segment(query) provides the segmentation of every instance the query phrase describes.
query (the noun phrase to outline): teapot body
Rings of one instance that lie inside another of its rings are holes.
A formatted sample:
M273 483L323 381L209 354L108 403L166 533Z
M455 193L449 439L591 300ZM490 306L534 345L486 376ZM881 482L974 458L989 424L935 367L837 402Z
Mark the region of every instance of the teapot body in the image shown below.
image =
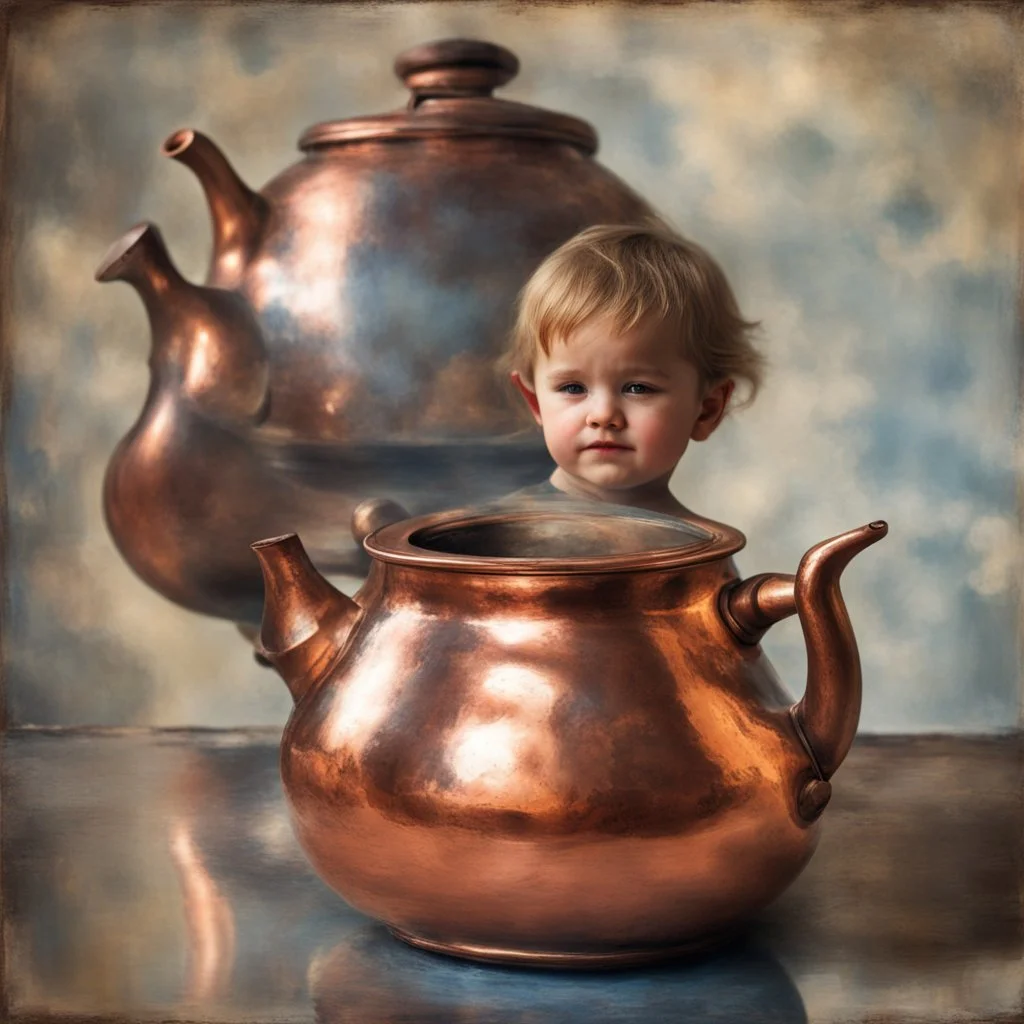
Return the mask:
M282 528L301 530L326 572L362 576L369 562L336 521L368 497L387 492L418 514L485 502L544 479L553 467L541 437L494 365L512 326L516 294L543 257L583 228L602 222L635 221L651 214L645 202L592 157L598 143L592 127L574 118L491 97L519 67L515 57L501 46L450 39L405 52L395 66L413 95L403 111L313 125L299 140L305 156L256 193L243 183L215 144L199 132L181 128L166 139L162 151L195 171L211 208L214 242L207 289L185 283L139 226L115 244L97 275L101 280L126 279L141 291L151 320L153 385L139 421L112 456L104 499L107 520L119 550L143 581L183 606L254 627L263 592L247 545ZM201 370L214 395L261 372L259 410L213 418L185 392L177 352L202 353L212 338L226 341ZM226 333L220 315L229 298L249 305L252 323ZM189 288L203 296L204 315L182 318L178 309ZM231 487L211 499L209 480L230 476ZM213 439L202 447L183 440L200 436ZM164 285L174 280L174 302Z
M719 614L719 595L738 578L730 557L684 568L560 576L474 574L376 561L357 600L362 610L333 666L299 701L282 738L281 770L297 836L317 872L353 906L385 922L398 936L423 947L484 960L588 967L653 959L709 941L779 894L805 866L817 842L818 826L802 819L796 807L800 785L814 769L789 715L790 700L759 647L738 642Z
M523 428L525 422L494 368L509 335L516 295L540 260L579 231L598 222L631 222L650 214L648 206L607 170L569 143L495 135L404 140L376 139L316 149L265 187L266 223L238 284L259 318L271 363L274 395L267 426L291 436L339 443L427 438L443 442L506 436Z

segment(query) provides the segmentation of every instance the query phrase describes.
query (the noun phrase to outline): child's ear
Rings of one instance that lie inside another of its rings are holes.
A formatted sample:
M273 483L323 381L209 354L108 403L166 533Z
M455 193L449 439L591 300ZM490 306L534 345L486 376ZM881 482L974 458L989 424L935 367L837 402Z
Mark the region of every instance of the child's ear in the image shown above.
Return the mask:
M710 387L705 394L701 404L700 412L691 432L691 439L697 441L706 440L718 426L724 417L736 383L731 379L727 379Z
M518 371L512 371L510 374L511 380L524 397L537 423L541 425L541 417L536 392L527 385Z

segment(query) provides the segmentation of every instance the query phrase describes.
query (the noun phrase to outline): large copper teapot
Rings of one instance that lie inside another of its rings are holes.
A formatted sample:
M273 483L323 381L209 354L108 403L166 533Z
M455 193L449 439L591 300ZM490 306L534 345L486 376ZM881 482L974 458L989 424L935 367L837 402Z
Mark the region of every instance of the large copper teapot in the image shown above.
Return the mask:
M389 492L415 512L478 503L543 478L552 468L539 436L522 421L494 371L521 284L545 255L579 230L595 223L633 221L651 213L643 201L593 159L597 135L582 120L491 97L519 68L515 56L497 45L453 39L418 47L399 56L395 68L412 93L407 107L397 112L314 125L298 141L305 156L256 193L244 185L215 144L196 130L178 130L165 141L162 151L193 169L205 191L213 218L214 246L207 288L190 285L176 272L154 227L139 224L113 245L96 273L99 280L127 280L143 294L152 327L152 385L142 415L112 458L104 487L109 529L127 561L153 588L191 609L257 623L263 592L247 544L283 528L299 528L325 571L359 574L367 564L357 546L333 529L366 496Z
M609 506L580 508L469 510L400 520L368 534L371 574L353 600L337 592L313 567L295 534L256 543L268 594L259 644L290 687L296 705L282 737L281 770L297 836L316 870L344 898L416 946L478 959L565 966L638 962L705 943L783 891L814 851L832 776L851 747L861 708L861 678L857 649L839 587L840 573L854 555L887 534L879 521L823 542L806 553L795 575L767 574L740 581L731 557L745 542L739 531L705 519L685 521ZM798 703L787 695L757 642L770 624L797 612L809 654L806 692Z

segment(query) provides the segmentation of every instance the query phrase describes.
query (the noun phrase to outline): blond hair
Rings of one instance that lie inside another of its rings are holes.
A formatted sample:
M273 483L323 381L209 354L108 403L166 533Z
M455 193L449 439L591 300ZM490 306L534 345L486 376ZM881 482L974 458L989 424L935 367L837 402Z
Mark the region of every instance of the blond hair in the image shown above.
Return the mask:
M516 321L509 346L500 363L503 372L517 371L527 383L533 384L533 366L538 350L548 355L554 342L564 341L587 320L599 315L610 315L618 332L628 330L650 313L678 323L680 353L697 367L702 388L729 378L745 382L748 390L743 405L753 400L760 386L765 361L750 340L759 323L743 319L724 271L703 248L681 237L663 223L652 219L639 225L597 225L579 233L549 255L534 272L519 295Z

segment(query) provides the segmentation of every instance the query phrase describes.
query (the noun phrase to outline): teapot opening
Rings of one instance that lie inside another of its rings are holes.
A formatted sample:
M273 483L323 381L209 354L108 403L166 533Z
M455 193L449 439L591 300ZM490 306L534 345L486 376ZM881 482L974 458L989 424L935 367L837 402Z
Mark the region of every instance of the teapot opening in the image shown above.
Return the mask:
M144 222L135 225L110 246L104 255L93 277L99 282L107 282L119 279L120 275L128 261L128 257L142 237L151 231L151 225Z
M439 553L492 558L566 559L634 554L670 550L677 552L704 546L712 539L711 534L693 525L682 522L658 522L645 518L620 515L546 513L541 515L507 516L500 519L468 521L416 530L408 539L413 546Z
M161 146L161 150L164 155L170 157L176 157L191 145L195 138L195 134L192 130L186 129L180 129L168 137Z
M371 556L385 562L447 571L507 575L566 575L640 571L682 567L719 559L740 550L746 542L742 532L707 519L687 520L621 506L595 507L596 502L558 502L557 507L540 508L531 501L521 506L502 504L430 514L385 525L364 537L363 546Z

